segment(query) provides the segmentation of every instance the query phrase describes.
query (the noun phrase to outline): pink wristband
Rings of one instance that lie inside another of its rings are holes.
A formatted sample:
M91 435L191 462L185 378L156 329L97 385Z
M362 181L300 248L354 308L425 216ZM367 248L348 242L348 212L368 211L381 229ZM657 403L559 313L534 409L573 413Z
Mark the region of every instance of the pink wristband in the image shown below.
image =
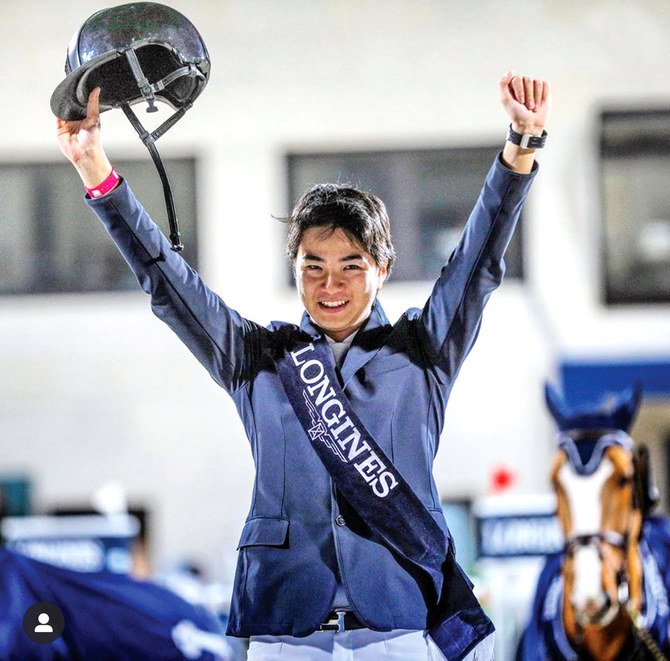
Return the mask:
M119 175L113 167L107 178L95 187L91 188L84 187L90 198L100 198L114 189L120 180Z

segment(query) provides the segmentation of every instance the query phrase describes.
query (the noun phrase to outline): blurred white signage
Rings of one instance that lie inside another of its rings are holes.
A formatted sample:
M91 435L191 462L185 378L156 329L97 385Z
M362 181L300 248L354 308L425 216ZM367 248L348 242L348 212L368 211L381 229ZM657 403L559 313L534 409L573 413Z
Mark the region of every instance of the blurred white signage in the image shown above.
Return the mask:
M497 558L544 555L560 551L563 547L563 535L556 514L556 502L553 494L505 495L481 498L476 502L473 509L477 536L477 554L479 558Z

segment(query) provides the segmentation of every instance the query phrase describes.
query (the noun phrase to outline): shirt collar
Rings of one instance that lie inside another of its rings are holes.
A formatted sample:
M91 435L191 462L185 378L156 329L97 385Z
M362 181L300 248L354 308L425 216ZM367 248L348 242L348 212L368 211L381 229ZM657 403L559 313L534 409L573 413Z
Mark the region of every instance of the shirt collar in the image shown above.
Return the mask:
M349 348L357 331L355 331L344 339L340 341L336 341L329 336L325 335L326 340L329 346L337 345L345 348L345 350Z

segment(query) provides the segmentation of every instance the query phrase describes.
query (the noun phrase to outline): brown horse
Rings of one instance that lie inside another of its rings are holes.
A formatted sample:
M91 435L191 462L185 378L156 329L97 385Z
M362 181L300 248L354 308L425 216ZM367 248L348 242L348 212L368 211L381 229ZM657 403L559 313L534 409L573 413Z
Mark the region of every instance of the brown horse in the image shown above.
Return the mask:
M608 435L596 430L575 432L562 440L551 471L551 480L557 496L558 514L566 541L562 571L564 596L562 614L566 633L573 646L588 653L592 658L607 661L617 659L632 633L633 619L641 612L643 604L643 568L639 542L642 523L642 511L636 491L636 470L640 461L622 431L608 439ZM596 445L604 440L602 452L592 473L586 474L575 467L568 452L579 445L595 441Z
M668 632L667 570L659 565L659 555L650 549L651 540L670 540L670 527L665 519L647 516L657 497L649 476L649 457L645 447L636 448L627 432L639 403L639 392L604 411L571 414L554 391L547 389L547 403L559 426L558 447L551 470L551 481L557 495L557 510L565 540L564 550L559 556L549 560L540 579L534 607L534 620L525 632L516 658L525 661L591 659L602 661L637 659L666 659Z

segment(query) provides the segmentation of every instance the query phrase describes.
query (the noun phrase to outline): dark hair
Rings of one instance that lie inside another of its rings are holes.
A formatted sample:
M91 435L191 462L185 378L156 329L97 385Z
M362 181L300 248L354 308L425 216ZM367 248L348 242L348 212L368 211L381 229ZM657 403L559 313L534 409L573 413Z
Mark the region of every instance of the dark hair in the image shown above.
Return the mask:
M283 220L288 223L289 228L286 246L287 253L292 262L296 259L299 246L305 231L313 227L323 227L334 231L339 228L372 255L377 266L386 266L389 275L395 258L395 253L391 238L389 217L385 206L381 199L370 193L364 192L345 184L319 184L304 192L288 218Z

